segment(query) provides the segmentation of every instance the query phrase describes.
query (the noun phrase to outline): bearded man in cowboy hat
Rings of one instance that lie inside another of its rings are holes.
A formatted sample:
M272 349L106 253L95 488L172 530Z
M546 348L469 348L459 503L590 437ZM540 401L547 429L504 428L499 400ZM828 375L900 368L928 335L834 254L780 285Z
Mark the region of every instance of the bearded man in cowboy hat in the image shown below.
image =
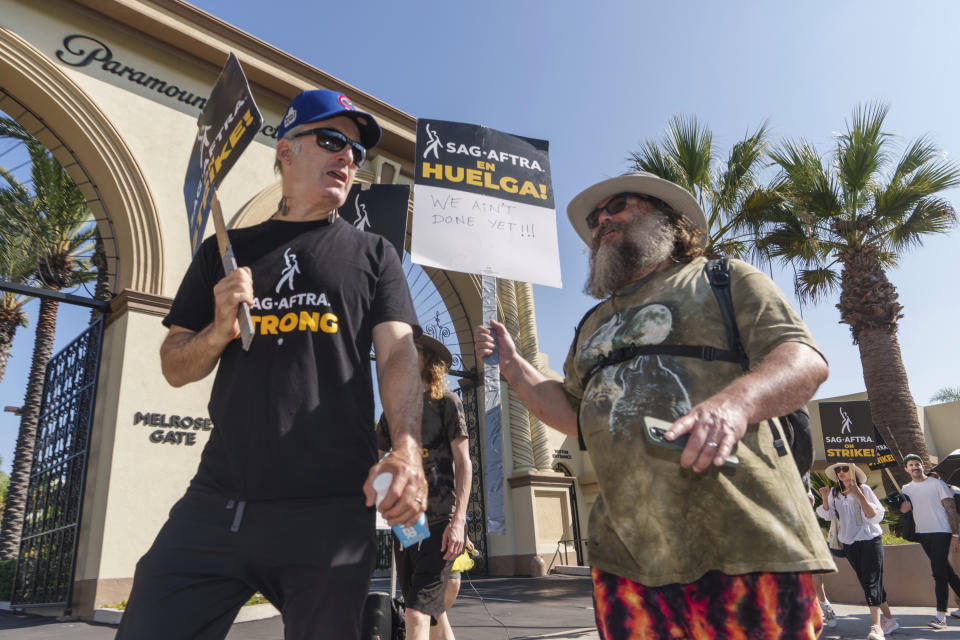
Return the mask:
M553 381L520 357L503 324L475 328L476 357L484 358L497 346L502 375L539 419L573 438L581 432L601 490L590 514L588 547L600 637L605 639L703 637L702 630L724 628L750 638L815 638L822 622L810 572L835 570L791 455L777 455L770 430L758 423L803 407L827 375L827 366L811 335L778 288L762 273L738 260L730 260L730 285L736 321L751 367L744 375L739 364L678 355L677 345L705 345L723 349L727 342L725 325L705 270L703 240L708 226L697 200L678 185L646 173L633 173L597 183L576 196L567 208L571 223L591 249L587 292L604 300L583 319L564 365L564 381Z
M424 387L421 432L423 464L429 487L426 513L431 536L419 544L402 549L397 538L393 540L398 577L404 597L406 638L412 640L453 640L454 636L446 614L445 594L454 559L463 552L465 541L466 515L472 479L472 471L467 430L462 403L457 395L446 387L446 378L453 359L450 352L440 341L422 334L416 341L422 382ZM388 421L385 415L378 424L380 455L392 449L392 439Z

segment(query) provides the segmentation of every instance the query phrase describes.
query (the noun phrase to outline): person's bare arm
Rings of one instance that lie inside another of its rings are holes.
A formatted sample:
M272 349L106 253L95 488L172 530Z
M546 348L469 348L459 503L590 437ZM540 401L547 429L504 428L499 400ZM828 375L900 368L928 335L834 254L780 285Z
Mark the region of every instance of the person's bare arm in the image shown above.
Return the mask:
M950 545L952 551L956 552L960 552L960 538L957 537L960 532L960 520L957 513L955 500L952 496L941 501L949 520L952 534Z
M680 460L681 465L699 472L713 464L722 465L734 446L743 436L748 425L771 417L784 415L805 405L828 375L827 364L819 353L807 345L796 342L785 342L774 348L754 370L734 381L721 391L693 407L687 415L674 422L666 437L671 440L685 433L691 434Z
M373 466L363 487L367 506L373 506L377 499L372 484L374 478L384 472L393 473L393 481L378 509L391 526L402 523L411 527L426 509L427 485L423 470L421 446L422 386L411 325L402 322L388 321L376 325L373 329L373 339L376 353L377 371L381 400L388 425L392 449L390 455Z
M947 515L950 524L951 532L955 535L960 534L960 528L958 528L958 515L954 498L950 497L942 500L941 502Z
M206 377L214 368L227 345L239 335L239 324L237 320L237 310L241 301L253 305L252 276L249 267L240 267L222 279L214 286L215 314L213 322L199 332L175 325L171 327L161 346L160 353L162 374L172 386L179 387Z
M496 332L496 343L499 348L499 361L500 371L527 408L543 422L566 435L573 437L577 437L577 414L571 406L561 383L547 377L521 356L517 352L512 339L503 324L491 320L491 325ZM476 355L478 363L494 351L495 338L488 328L481 326L476 326L474 333Z
M454 488L456 503L454 513L450 522L445 529L442 541L441 552L445 552L444 559L454 558L462 553L464 545L466 515L472 481L472 464L469 453L469 439L464 436L460 436L451 441L451 450L454 463Z

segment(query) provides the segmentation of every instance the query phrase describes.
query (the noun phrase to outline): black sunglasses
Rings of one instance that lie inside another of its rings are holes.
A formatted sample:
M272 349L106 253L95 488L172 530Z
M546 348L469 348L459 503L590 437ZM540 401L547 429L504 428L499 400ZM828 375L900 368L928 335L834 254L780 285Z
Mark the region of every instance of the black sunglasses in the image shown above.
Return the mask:
M835 468L837 472L849 472L849 466L845 465L840 465L842 466L838 466Z
M297 133L292 137L297 138L309 135L314 135L318 146L323 149L332 152L339 152L348 144L351 148L354 163L358 168L362 166L365 159L366 149L362 144L349 138L338 131L326 128L316 128Z
M589 213L586 218L587 229L594 230L599 224L599 217L602 212L606 211L611 215L616 215L625 209L627 205L627 198L632 197L638 200L648 202L652 202L653 198L640 194L628 192L613 195L602 207L598 207Z

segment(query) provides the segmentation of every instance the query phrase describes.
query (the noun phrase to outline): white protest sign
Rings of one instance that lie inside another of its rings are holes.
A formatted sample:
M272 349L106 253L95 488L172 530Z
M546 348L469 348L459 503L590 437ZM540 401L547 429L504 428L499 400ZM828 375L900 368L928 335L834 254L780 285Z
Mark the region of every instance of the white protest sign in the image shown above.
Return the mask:
M418 128L411 257L417 264L557 287L562 286L559 259L555 212L546 141L528 139L473 125L420 119Z

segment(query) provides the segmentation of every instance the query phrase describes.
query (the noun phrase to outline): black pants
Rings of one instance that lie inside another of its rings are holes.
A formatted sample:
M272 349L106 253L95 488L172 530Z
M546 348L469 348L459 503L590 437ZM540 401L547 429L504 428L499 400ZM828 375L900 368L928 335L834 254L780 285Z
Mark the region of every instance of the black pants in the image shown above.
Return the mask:
M935 592L938 611L946 611L948 603L948 583L956 595L960 596L960 579L952 569L948 561L949 550L952 534L948 533L918 533L919 542L930 560L932 573L935 583Z
M441 551L443 535L449 520L429 525L430 537L418 544L402 549L398 540L393 536L393 546L398 578L404 598L406 607L429 615L433 626L446 609L445 604L446 585L450 578L453 559L445 560Z
M328 638L359 640L362 610L376 556L374 511L364 506L363 497L240 503L206 493L189 491L174 507L150 550L138 561L132 591L116 639L121 640L219 640L225 637L239 609L258 590L283 614L285 640Z
M883 585L883 556L882 537L878 536L870 540L858 541L848 545L844 544L845 555L854 571L863 590L868 606L879 606L886 601L886 595Z

